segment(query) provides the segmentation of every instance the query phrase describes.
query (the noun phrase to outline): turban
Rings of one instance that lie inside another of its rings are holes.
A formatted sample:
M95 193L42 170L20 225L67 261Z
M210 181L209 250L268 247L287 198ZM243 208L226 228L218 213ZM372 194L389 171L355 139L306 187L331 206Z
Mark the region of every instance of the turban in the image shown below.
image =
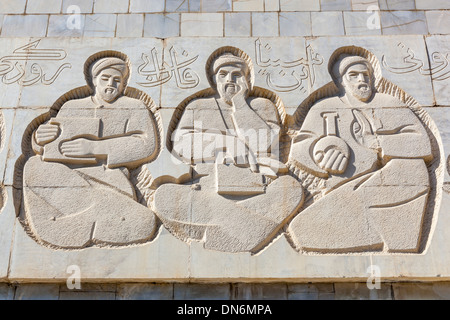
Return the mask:
M351 65L358 64L365 64L370 70L373 74L373 70L371 65L367 59L363 57L356 55L352 55L342 54L334 65L332 69L332 75L335 79L339 79L346 71Z
M242 68L245 67L247 70L248 68L247 64L245 60L232 54L227 53L221 56L220 56L214 61L212 69L213 73L216 73L219 68L225 65L237 65Z
M95 77L103 70L107 68L112 68L117 70L121 72L124 77L128 77L129 69L127 63L123 60L118 58L112 57L108 57L106 58L102 58L97 61L92 65L91 70L93 77Z

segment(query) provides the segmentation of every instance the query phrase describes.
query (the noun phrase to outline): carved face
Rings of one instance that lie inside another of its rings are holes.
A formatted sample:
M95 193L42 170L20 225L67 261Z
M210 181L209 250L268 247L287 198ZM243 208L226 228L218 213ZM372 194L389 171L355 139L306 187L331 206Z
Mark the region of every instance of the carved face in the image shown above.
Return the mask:
M242 67L230 65L230 66L221 66L213 78L217 86L217 90L221 98L225 100L227 103L231 104L231 100L234 95L241 91L248 95L249 84L244 71Z
M349 93L361 101L367 101L372 95L373 90L372 87L371 73L369 69L364 63L360 63L349 66L342 78L342 84L347 94Z
M99 73L93 80L94 86L96 90L96 96L107 102L112 102L122 93L124 84L124 78L121 72L115 69L111 68L106 68Z

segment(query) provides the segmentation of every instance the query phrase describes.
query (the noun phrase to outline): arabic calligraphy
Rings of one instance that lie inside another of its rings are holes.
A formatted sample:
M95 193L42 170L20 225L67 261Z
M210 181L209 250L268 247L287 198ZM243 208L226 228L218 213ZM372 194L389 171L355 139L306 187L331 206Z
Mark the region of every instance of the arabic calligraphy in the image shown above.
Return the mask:
M190 59L180 62L178 60L178 54L172 45L169 51L170 64L164 58L161 64L159 61L158 53L155 47L151 51L150 56L144 53L142 55L143 64L138 67L138 73L143 76L145 76L147 81L138 83L139 84L144 87L148 87L161 86L173 78L175 78L176 84L180 89L187 89L196 87L199 83L199 76L190 68L187 67L197 60L198 55ZM182 55L186 57L188 54L185 50Z
M431 76L432 80L441 81L450 78L450 70L449 66L450 56L450 52L446 53L436 52L432 53L430 63L432 68L426 68L425 63L421 60L416 58L414 52L411 48L407 48L403 43L399 43L398 45L401 49L406 50L407 55L403 58L404 66L398 67L394 67L389 65L384 55L383 54L382 61L383 67L389 71L394 73L401 74L413 72L418 71L422 75L427 76Z
M306 58L302 57L296 60L288 61L283 61L280 59L272 59L264 57L263 51L269 51L272 49L268 43L263 46L259 38L255 42L255 48L256 64L262 68L258 72L261 76L265 76L266 78L267 85L274 90L280 92L289 92L298 89L304 92L307 92L304 83L307 79L311 88L314 85L316 78L314 66L323 64L323 59L317 52L316 54L309 44L306 48Z
M53 75L48 78L47 75L37 61L57 61L64 60L67 55L65 51L61 49L39 49L37 48L41 40L37 40L14 50L12 55L5 56L0 59L0 75L2 83L9 85L10 84L17 83L23 86L30 86L39 82L45 85L50 85L55 81L64 69L71 68L71 63L66 63L62 64ZM31 62L29 69L26 66Z

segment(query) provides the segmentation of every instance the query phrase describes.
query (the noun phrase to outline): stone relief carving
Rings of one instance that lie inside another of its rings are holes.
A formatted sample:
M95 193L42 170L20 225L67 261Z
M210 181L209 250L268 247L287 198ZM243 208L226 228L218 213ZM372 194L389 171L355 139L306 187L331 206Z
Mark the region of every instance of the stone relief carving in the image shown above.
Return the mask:
M30 86L39 82L45 85L52 85L59 76L63 70L72 68L71 63L65 63L59 66L52 76L47 77L47 73L43 69L39 63L39 61L60 61L65 59L67 55L63 49L39 49L37 48L40 42L39 39L14 50L12 55L5 56L0 59L0 75L1 79L4 84L10 84L17 83L23 86Z
M431 76L432 80L437 81L442 81L450 78L450 72L449 68L450 62L450 53L440 52L433 52L431 55L431 68L424 68L425 63L421 60L416 58L414 51L410 48L406 47L403 43L399 43L398 47L405 51L407 55L403 59L404 65L396 67L390 66L384 55L382 58L383 67L387 70L393 73L400 74L416 72L424 76Z
M444 183L444 191L450 194L450 184L449 182L445 182L447 183ZM450 175L450 155L447 159L446 164L448 174Z
M329 71L337 90L331 90L327 96L317 96L304 119L299 132L293 139L289 157L289 162L307 174L322 181L311 189L317 188L316 199L305 206L289 225L288 234L295 248L302 251L331 252L385 251L392 252L418 252L423 234L424 218L430 193L431 182L428 168L433 160L433 149L427 129L417 114L420 108L412 111L412 99L400 98L403 93L398 88L395 95L387 89L394 87L382 78L376 58L369 52L361 48L346 47L336 50L329 62Z
M142 54L142 59L144 62L139 66L138 71L139 74L146 77L147 82L139 82L138 84L144 87L149 87L160 86L174 78L178 88L183 89L195 88L200 82L198 75L190 68L187 67L197 60L198 56L179 62L178 59L178 54L173 45L169 50L170 63L165 59L162 64L159 62L158 53L155 47L151 51L151 57L145 54ZM190 55L184 50L182 56L186 57Z
M136 188L134 179L142 172L142 164L155 160L160 150L161 126L155 114L155 106L149 97L135 89L127 87L130 70L128 58L119 52L105 51L91 56L85 63L85 74L88 86L72 90L57 101L48 114L40 117L30 125L24 139L27 143L23 155L16 166L16 177L23 182L23 206L20 217L28 231L38 242L59 248L82 248L90 246L125 245L150 241L158 226L156 217L146 204L145 199L139 199L142 192Z
M206 71L211 88L185 100L176 110L172 119L172 131L168 132L169 149L181 159L194 167L192 180L184 184L164 184L156 190L154 198L155 212L162 221L165 227L177 237L186 241L196 240L204 242L204 247L208 249L231 252L250 251L254 253L266 245L291 216L298 210L303 201L303 188L296 179L287 174L287 167L280 162L278 152L280 137L284 133L283 122L285 115L282 104L274 99L274 95L261 89L253 88L253 67L250 58L241 50L231 47L223 47L212 53L206 64Z
M257 39L255 42L255 49L256 65L260 68L258 72L261 76L265 76L267 85L273 90L277 92L290 92L298 89L306 94L307 90L304 83L308 80L308 84L311 88L314 85L316 76L315 73L315 66L321 65L324 62L322 56L314 51L309 44L306 48L306 58L302 57L298 59L290 61L283 61L278 58L273 60L266 57L265 52L270 52L272 48L267 42L263 47L261 40Z
M0 151L2 151L5 145L5 139L6 141L5 133L6 135L4 116L3 117L3 113L0 109ZM3 184L0 184L0 214L1 214L7 199L7 193L5 189Z
M433 217L433 204L439 195L436 186L442 165L439 161L439 148L430 125L432 121L412 97L382 77L380 64L374 55L363 48L345 47L336 50L329 60L328 68L333 81L314 92L300 104L293 116L287 115L281 99L272 91L254 86L255 72L251 58L239 48L228 46L215 50L206 62L205 68L210 87L184 99L174 111L166 137L166 148L176 157L191 166L191 175L155 184L145 164L156 159L162 147L162 123L155 104L145 93L127 86L131 69L127 56L114 51L105 51L89 57L85 64L86 87L77 88L63 95L46 114L37 118L29 125L23 140L23 154L16 163L14 198L19 218L30 236L40 243L54 248L77 249L93 246L127 246L151 241L161 225L184 242L200 241L206 249L228 252L260 252L281 234L286 235L294 250L310 253L401 252L416 253L422 251L428 238ZM198 75L187 67L199 56L180 62L171 47L171 63L159 64L156 49L151 51L152 57L144 56L138 72L148 80L142 86L162 85L175 77L178 86L198 84ZM314 65L322 65L323 59L308 46L309 57L292 61L271 60L256 52L256 64L260 67L301 68L307 78L301 78L286 92L298 89L304 80L315 81Z

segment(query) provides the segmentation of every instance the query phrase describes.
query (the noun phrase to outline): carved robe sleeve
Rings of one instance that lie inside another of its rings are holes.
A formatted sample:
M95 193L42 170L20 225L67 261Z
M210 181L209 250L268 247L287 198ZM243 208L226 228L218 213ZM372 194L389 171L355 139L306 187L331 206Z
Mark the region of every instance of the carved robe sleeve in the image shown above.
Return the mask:
M430 141L427 132L416 116L406 107L394 111L388 110L383 118L383 126L375 132L380 145L383 159L387 161L393 158L422 158L427 161L432 160L432 154Z
M293 140L289 158L295 165L308 172L320 177L329 177L328 173L317 165L313 158L313 154L312 154L314 145L323 135L323 130L322 126L323 120L318 111L312 108L309 112L298 135Z
M173 148L173 152L184 161L192 164L215 160L217 153L226 150L227 138L235 138L231 136L228 136L221 115L214 99L201 99L192 102L184 111L179 121L177 128L172 135ZM234 143L227 144L234 146Z
M156 125L148 110L143 106L132 111L126 130L125 135L113 138L110 141L114 140L113 147L108 154L107 163L108 167L112 168L122 166L136 166L146 162L152 157L157 150L158 146L156 131Z
M270 100L262 98L255 98L249 101L242 99L237 102L242 104L237 108L233 118L238 137L243 141L247 142L249 149L259 156L263 156L270 153L272 148L278 147L280 128L278 121L277 113L275 105Z

